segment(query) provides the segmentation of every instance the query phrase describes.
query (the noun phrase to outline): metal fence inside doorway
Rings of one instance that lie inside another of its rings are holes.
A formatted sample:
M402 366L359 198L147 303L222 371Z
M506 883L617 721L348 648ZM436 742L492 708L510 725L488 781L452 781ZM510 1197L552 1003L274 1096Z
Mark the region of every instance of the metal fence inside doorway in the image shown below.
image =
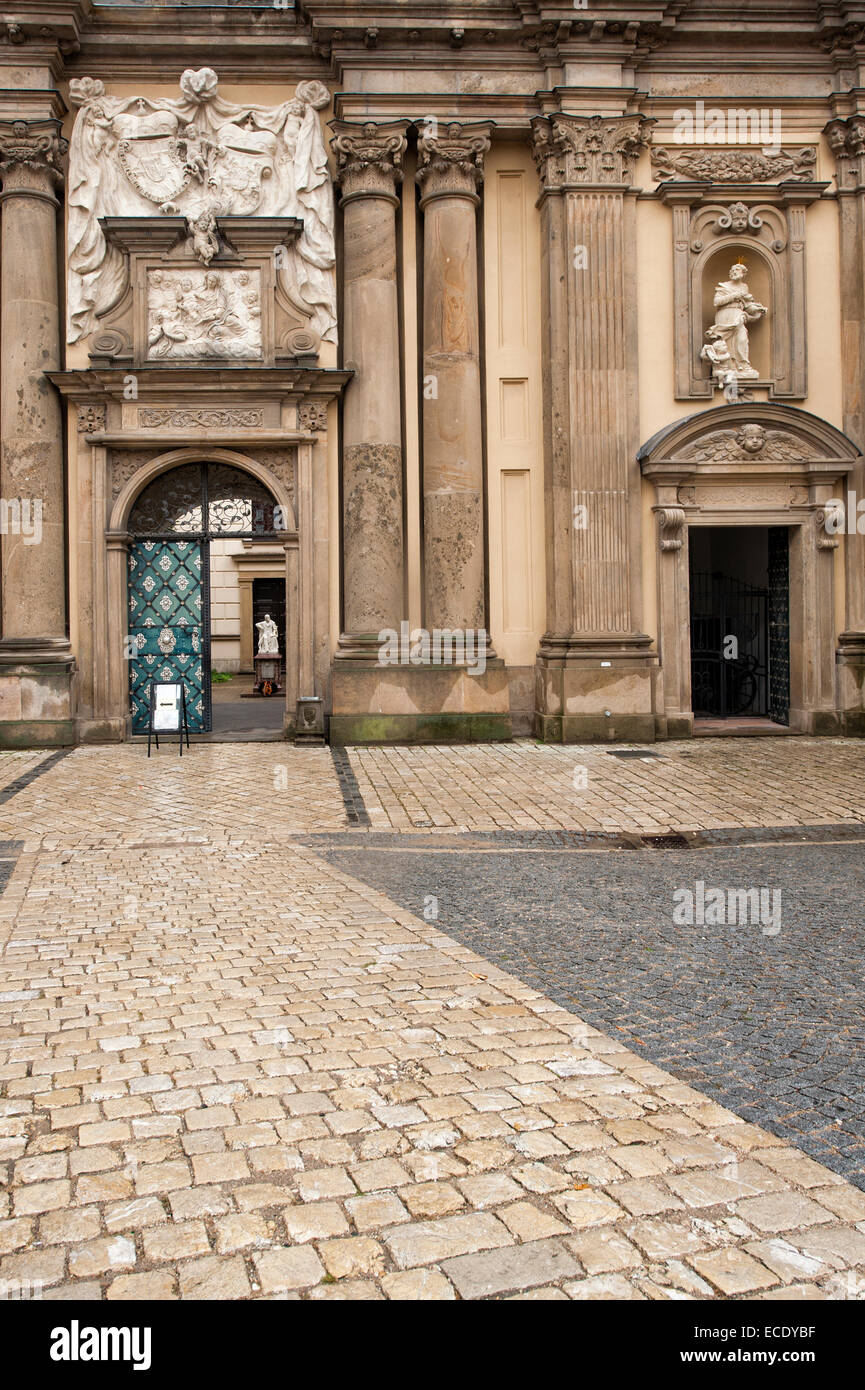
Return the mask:
M698 573L691 574L691 655L693 712L696 717L766 716L768 712L768 590L722 573Z

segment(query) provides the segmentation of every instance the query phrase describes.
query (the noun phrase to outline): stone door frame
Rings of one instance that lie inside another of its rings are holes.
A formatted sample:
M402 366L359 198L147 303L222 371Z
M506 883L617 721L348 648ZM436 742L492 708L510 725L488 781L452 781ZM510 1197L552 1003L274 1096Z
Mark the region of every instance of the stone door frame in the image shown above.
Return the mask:
M107 651L107 717L120 726L120 737L131 737L128 690L128 663L125 656L127 636L127 556L131 534L127 528L134 503L145 487L164 472L188 463L225 463L249 473L266 487L289 520L284 536L287 632L284 733L293 733L297 697L302 693L313 693L314 631L313 590L306 577L312 575L312 517L304 513L311 509L311 445L297 443L297 512L293 494L267 466L240 448L215 447L202 441L159 453L135 469L123 485L112 506L105 536L107 555L106 573ZM135 443L135 452L141 454L141 443ZM122 452L115 444L113 453Z
M859 450L838 429L804 411L773 403L738 403L711 409L668 425L645 444L638 455L643 475L652 485L657 544L658 643L661 666L656 724L659 738L692 736L694 721L691 696L689 529L695 526L782 526L790 529L789 599L790 605L790 729L802 733L840 733L843 719L836 676L836 592L844 593L845 536L834 533L832 523L837 515L829 501L846 496L846 478L860 462Z

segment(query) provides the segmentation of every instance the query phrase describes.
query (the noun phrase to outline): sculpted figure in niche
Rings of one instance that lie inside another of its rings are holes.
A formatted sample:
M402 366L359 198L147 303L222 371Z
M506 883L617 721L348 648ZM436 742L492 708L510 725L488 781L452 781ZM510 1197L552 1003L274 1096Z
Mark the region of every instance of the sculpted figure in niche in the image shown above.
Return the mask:
M258 650L257 655L268 654L278 654L279 650L278 641L278 630L275 621L266 613L264 619L255 624L259 634Z
M748 325L757 321L768 312L766 307L755 300L745 279L747 268L741 260L731 267L729 280L718 284L714 296L715 320L706 333L708 341L701 351L701 358L711 360L713 377L720 386L734 379L754 379L759 377L759 371L751 365Z

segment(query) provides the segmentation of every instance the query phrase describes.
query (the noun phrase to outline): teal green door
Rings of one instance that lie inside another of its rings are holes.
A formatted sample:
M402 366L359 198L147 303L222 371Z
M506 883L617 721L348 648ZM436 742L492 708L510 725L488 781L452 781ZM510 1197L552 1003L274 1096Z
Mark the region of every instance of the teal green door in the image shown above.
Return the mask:
M151 681L184 682L190 732L208 732L211 726L208 600L208 545L198 540L136 539L130 543L128 585L131 716L133 733L147 732Z

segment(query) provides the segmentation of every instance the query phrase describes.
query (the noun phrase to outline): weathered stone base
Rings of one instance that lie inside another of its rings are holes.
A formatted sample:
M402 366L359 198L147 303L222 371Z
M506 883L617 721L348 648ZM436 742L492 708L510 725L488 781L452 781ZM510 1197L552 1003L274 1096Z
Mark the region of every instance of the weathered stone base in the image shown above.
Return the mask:
M112 743L126 741L131 735L131 719L105 718L103 719L77 719L76 724L77 741L81 743Z
M419 743L440 744L510 740L512 736L510 717L506 715L484 714L445 714L330 716L330 744Z
M692 712L682 712L672 713L668 712L665 716L656 716L656 739L679 739L692 737L694 732L694 717Z
M640 637L630 644L584 640L558 644L562 649L551 655L541 649L536 665L535 735L542 740L552 742L634 741L648 742L664 736L655 714L655 684L658 670L657 657L648 650L649 638Z
M39 649L36 642L24 661L12 650L0 650L0 747L23 748L67 746L77 743L73 706L73 683L75 664L72 656Z
M802 710L790 707L789 716L789 726L792 732L817 736L838 736L844 731L842 713L832 710Z
M0 721L0 748L17 749L33 749L49 747L74 746L77 741L74 721L30 721Z
M840 635L838 649L836 653L836 686L839 711L839 731L852 736L865 736L865 634L856 632L845 632Z
M504 663L497 657L488 661L484 673L472 674L467 666L378 666L335 660L332 670L332 711L329 730L331 743L428 742L456 742L509 739L512 735L508 678Z

